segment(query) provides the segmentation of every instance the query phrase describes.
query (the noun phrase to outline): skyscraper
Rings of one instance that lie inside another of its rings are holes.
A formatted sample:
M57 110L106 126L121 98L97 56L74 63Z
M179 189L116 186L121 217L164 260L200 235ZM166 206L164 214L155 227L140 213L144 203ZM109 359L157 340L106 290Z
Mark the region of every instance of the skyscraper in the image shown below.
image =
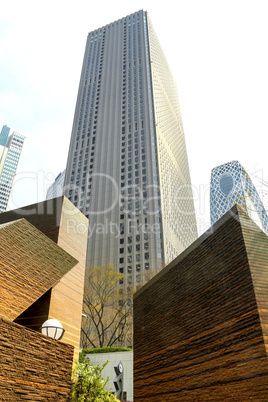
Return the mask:
M3 125L2 128L0 135L0 145L5 146L10 130L10 128L6 126L8 125Z
M142 10L89 33L87 40L74 118L65 178L64 193L89 219L88 263L97 266L113 262L119 271L125 274L124 286L140 286L144 279L145 273L159 268L170 261L197 238L196 221L185 142L175 82L147 13Z
M9 137L10 128L6 126L3 126L0 136L0 213L6 211L11 193L14 179L17 169L23 145L25 137L14 131Z
M58 174L54 181L47 190L46 199L50 199L58 197L63 195L63 190L65 175L65 169L64 171Z
M241 164L237 161L232 161L216 167L212 169L211 173L210 194L210 208L211 224L213 224L235 204L241 205L251 218L268 234L268 217L260 197L253 183L248 174Z

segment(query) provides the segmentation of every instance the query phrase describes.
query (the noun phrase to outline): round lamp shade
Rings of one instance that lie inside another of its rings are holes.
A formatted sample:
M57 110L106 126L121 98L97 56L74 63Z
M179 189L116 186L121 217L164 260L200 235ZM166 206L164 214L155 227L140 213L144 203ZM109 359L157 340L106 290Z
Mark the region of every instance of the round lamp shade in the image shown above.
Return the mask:
M62 338L65 331L62 326L62 325L58 320L54 319L50 319L46 321L45 321L42 326L41 329L41 333L45 335L53 338L59 340Z

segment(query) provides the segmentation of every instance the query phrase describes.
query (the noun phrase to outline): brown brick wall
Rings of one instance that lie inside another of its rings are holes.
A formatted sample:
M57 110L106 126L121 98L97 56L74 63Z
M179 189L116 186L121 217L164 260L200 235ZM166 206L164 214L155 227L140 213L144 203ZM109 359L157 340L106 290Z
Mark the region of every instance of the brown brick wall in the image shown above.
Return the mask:
M73 356L73 346L67 345L11 322L0 318L0 401L7 401L49 401L54 402L67 401L70 390L71 382L71 375Z
M65 333L62 341L75 346L74 360L78 360L82 312L86 256L87 242L88 219L65 197L56 198L0 214L0 224L22 218L24 218L56 243L64 250L77 260L75 266L60 278L59 282L52 289L50 295L50 299L47 311L45 312L41 305L37 303L27 312L19 317L19 322L23 325L35 328L43 319L46 312L46 318L56 318L61 322L65 330Z
M64 196L63 200L61 217L57 244L78 260L77 265L64 276L59 283L52 290L50 313L51 318L58 318L62 323L66 330L63 341L75 346L74 360L78 360L80 341L80 337L82 313L84 286L88 227L88 219ZM61 299L61 303L57 302Z
M248 258L250 265L252 279L253 281L255 294L261 323L266 350L268 354L268 247L264 246L268 240L266 234L255 225L254 222L247 220L245 224L242 227Z
M0 228L0 316L9 320L13 320L38 299L43 294L60 280L65 273L77 264L77 260L57 245L25 219L20 219L10 224Z
M223 400L227 399L244 400L259 400L268 399L268 362L258 308L242 231L239 219L232 214L209 235L205 234L140 290L136 294L134 300L134 395L135 401L178 401ZM262 239L262 247L268 247L267 236ZM259 266L256 262L255 269Z

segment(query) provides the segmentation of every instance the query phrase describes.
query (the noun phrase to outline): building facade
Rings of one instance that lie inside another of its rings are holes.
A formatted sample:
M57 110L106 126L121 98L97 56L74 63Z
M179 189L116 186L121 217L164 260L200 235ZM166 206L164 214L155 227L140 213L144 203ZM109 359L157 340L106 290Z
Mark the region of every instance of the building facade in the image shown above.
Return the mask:
M0 135L0 145L5 146L10 130L10 129L7 125L3 125L2 128Z
M50 186L47 191L46 198L46 199L50 199L64 195L63 194L63 190L65 175L65 169L63 172L59 173L55 179L55 180Z
M8 136L10 130L7 126L3 126L0 137L0 202L0 213L6 211L11 193L14 179L17 169L25 137L19 133L14 131L11 135Z
M235 204L240 204L248 214L262 229L268 235L268 217L260 197L253 183L248 174L241 164L237 161L232 161L216 167L211 171L210 196L210 208L211 224L213 224Z
M87 40L75 112L65 178L64 193L89 219L88 263L97 266L113 262L120 273L125 273L124 285L138 287L143 283L146 274L159 269L185 249L197 236L197 229L186 148L175 82L147 13L142 10L89 33Z

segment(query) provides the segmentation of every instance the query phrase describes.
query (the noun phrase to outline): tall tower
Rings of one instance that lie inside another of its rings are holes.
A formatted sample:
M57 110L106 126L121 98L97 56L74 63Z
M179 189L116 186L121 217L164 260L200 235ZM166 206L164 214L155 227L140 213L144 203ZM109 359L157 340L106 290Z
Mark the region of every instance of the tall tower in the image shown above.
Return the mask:
M14 179L17 169L23 145L25 137L18 133L14 131L9 137L8 135L10 130L7 126L3 126L0 137L0 198L0 213L6 211L11 193Z
M64 171L58 174L54 181L50 186L47 191L46 198L47 200L50 199L58 197L63 195L63 190L65 175L65 169Z
M10 130L10 128L6 126L8 125L3 125L2 128L0 135L0 145L5 146Z
M210 208L211 224L213 224L235 204L238 204L242 206L244 210L262 229L268 235L268 217L260 197L255 187L248 174L241 164L237 161L232 161L213 168L211 172L210 195Z
M139 287L143 282L146 273L159 268L173 259L197 238L196 221L185 142L175 82L146 11L140 11L88 33L74 119L65 178L64 193L89 219L88 263L97 266L109 263L115 263L116 269L125 274L124 284Z

